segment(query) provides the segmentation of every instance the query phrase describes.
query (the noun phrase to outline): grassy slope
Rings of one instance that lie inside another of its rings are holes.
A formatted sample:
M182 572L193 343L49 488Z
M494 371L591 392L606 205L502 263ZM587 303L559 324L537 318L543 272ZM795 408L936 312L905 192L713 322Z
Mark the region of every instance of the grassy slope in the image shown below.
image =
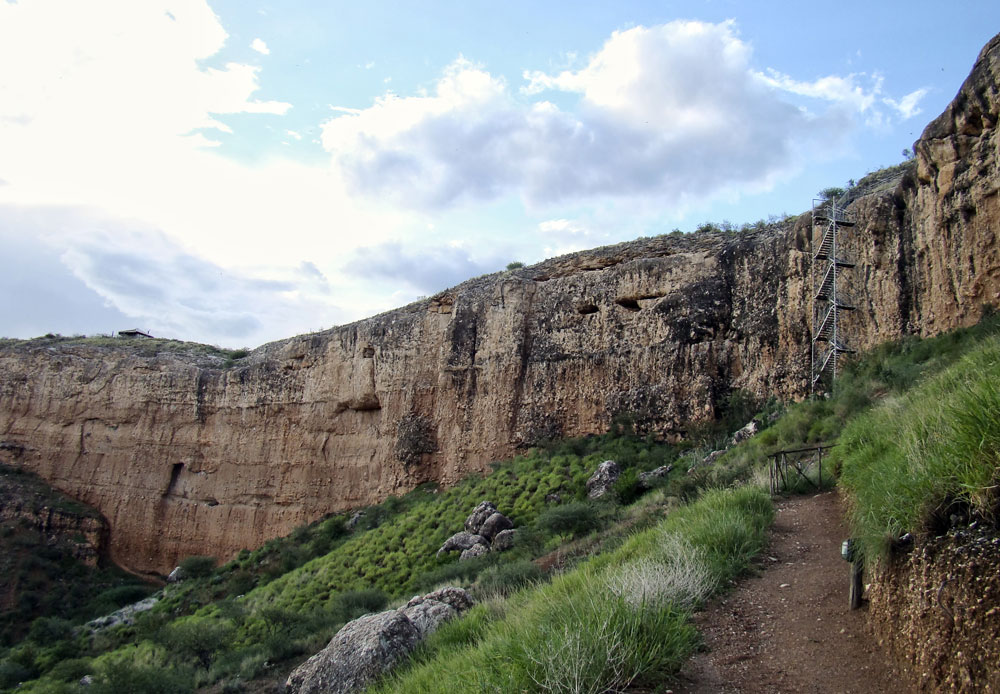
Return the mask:
M1000 507L1000 337L993 336L976 345L966 355L904 394L885 399L879 406L852 421L842 436L843 449L838 454L843 470L841 479L852 500L851 522L862 551L871 562L884 555L903 534L939 530L952 524L952 518L968 521L973 517L996 523Z

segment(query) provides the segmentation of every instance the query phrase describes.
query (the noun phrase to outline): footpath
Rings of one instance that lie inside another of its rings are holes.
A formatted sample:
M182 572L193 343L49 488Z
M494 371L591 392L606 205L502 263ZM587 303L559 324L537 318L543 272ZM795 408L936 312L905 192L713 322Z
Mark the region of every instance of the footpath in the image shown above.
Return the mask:
M874 694L885 692L904 694L913 691L894 671L889 661L864 629L865 609L848 610L849 564L840 557L841 542L848 536L836 491L778 499L769 548L761 556L756 574L739 582L737 586L697 616L696 622L705 639L705 649L687 664L670 690L675 694L797 694L801 693Z

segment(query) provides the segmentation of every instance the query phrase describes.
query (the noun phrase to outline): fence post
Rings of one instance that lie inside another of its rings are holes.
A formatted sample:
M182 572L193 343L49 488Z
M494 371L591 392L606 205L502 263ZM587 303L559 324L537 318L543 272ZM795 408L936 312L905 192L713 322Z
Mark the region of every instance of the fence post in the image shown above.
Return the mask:
M863 587L863 560L859 557L855 557L851 564L851 575L849 595L850 609L859 609L862 603Z

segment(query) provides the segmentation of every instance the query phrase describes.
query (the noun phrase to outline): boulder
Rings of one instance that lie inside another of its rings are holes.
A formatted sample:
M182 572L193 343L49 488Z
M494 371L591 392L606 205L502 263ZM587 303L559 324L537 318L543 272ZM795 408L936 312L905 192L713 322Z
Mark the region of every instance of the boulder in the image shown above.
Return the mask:
M392 610L383 613L366 615L346 624L333 638L325 648L291 672L286 682L286 693L291 694L344 694L361 690L377 677L392 668L416 647L422 636L420 629L401 611Z
M489 552L489 548L485 545L481 544L477 544L461 552L460 561L463 561L487 554Z
M448 604L459 612L462 612L474 606L475 601L467 591L459 587L448 586L432 592L424 596L424 599L435 600Z
M557 504L561 503L562 499L560 494L556 493L552 493L545 496L545 504Z
M506 551L510 549L514 546L515 536L516 530L512 529L507 529L498 533L493 539L491 546L491 551L498 552Z
M639 473L638 478L639 485L645 489L650 489L660 480L668 475L673 469L673 465L665 465L657 468L651 471Z
M181 567L177 565L170 573L167 577L166 581L169 583L177 583L182 582L186 578L185 573Z
M473 534L480 534L480 529L485 521L492 515L499 511L492 502L487 501L483 501L472 512L465 522L465 530Z
M437 555L439 557L444 553L452 551L464 551L476 545L485 545L489 543L483 536L464 531L461 531L447 539L440 549L438 550Z
M754 436L759 430L759 426L756 420L752 420L739 430L733 434L732 445L736 445Z
M609 492L621 473L621 469L615 461L611 460L606 460L599 465L597 469L587 481L586 486L588 493L588 498L593 499L601 498Z
M342 694L361 691L377 677L390 669L409 654L423 638L437 629L443 622L471 607L475 602L466 590L455 587L446 587L423 596L413 597L404 608L364 616L345 625L333 638L325 648L293 671L286 682L286 694Z
M499 532L513 528L514 526L513 522L502 513L496 512L487 518L480 527L480 535L488 540L492 540Z
M449 604L435 600L422 597L413 599L403 608L398 611L403 614L417 627L421 640L433 632L439 625L457 615L458 611Z

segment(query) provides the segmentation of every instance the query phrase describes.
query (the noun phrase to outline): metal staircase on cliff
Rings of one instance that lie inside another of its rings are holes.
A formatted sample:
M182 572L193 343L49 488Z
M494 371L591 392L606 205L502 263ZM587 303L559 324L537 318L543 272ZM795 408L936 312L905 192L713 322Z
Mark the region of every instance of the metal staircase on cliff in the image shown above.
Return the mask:
M853 352L844 339L841 323L845 312L853 311L855 306L847 290L848 277L843 271L854 267L854 263L849 260L840 246L841 236L855 224L847 218L839 199L818 200L814 198L812 208L812 225L810 235L812 252L811 265L812 290L811 391L815 393L831 390L838 371L838 362L842 356Z

